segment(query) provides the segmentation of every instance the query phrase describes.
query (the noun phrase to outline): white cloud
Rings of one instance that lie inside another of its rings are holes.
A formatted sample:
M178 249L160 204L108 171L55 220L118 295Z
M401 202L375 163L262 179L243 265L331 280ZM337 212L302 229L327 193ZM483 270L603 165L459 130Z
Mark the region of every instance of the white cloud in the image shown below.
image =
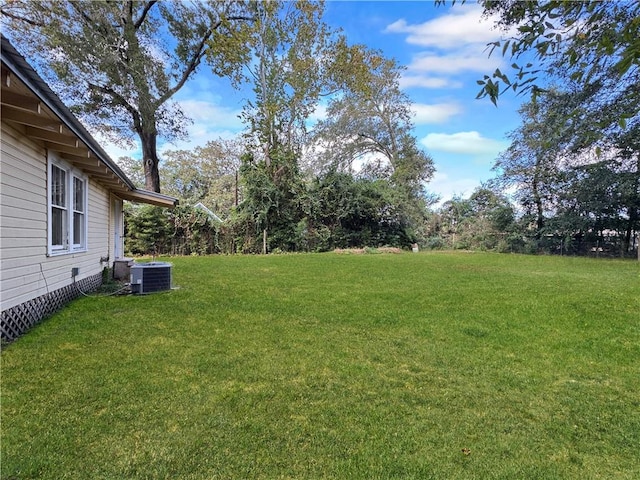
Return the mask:
M411 105L414 115L414 124L438 124L445 123L452 117L461 113L462 113L462 107L457 103L450 103L428 104L415 103Z
M233 139L238 136L238 132L236 131L220 129L198 128L194 129L189 129L189 137L185 140L177 140L170 143L168 142L162 143L158 148L158 152L161 157L169 150L192 150L198 147L203 147L210 141L221 139Z
M428 75L414 74L405 75L400 78L399 83L400 88L405 88L418 87L435 89L440 88L461 88L462 84L461 82L442 77L437 77Z
M226 139L234 139L244 127L239 117L241 110L221 106L215 103L202 100L183 100L178 102L182 111L193 122L185 127L189 137L185 140L177 140L170 143L159 138L157 148L160 158L168 150L190 150L200 146L204 146L207 142L221 138ZM125 156L137 159L142 158L142 151L139 139L134 137L131 146L123 146L115 144L99 131L91 130L92 135L113 161Z
M427 190L437 194L440 198L438 206L451 199L455 196L468 197L482 182L477 178L469 178L462 175L456 175L455 178L451 178L450 175L441 171L439 166L436 164L436 172L434 176L427 186Z
M508 146L504 142L489 138L483 137L478 131L471 131L467 132L458 132L453 134L433 133L429 134L420 141L431 151L441 151L450 153L471 155L478 156L496 156Z
M171 143L162 143L158 149L160 154L168 150L189 149L204 145L208 142L220 138L233 138L244 128L240 118L241 110L223 106L203 100L182 100L178 102L182 111L193 122L185 127L189 137L185 140L178 140Z
M130 145L119 145L113 142L106 136L98 130L87 128L92 136L108 155L112 160L116 161L121 157L139 158L141 155L141 148L140 143L136 137L131 141Z
M408 66L409 72L427 72L431 74L437 73L442 74L454 74L465 71L472 72L480 72L485 73L494 68L502 63L502 59L497 57L488 59L482 49L475 51L458 51L444 56L429 52L422 53L415 56L412 61Z
M141 156L141 148L138 141L135 149L127 148L123 148L107 141L100 142L100 144L111 159L115 161L122 157L126 157L137 158Z
M485 44L495 40L500 35L492 27L494 23L494 19L483 19L482 14L483 8L479 5L453 6L447 14L438 17L420 24L408 24L403 18L387 26L385 33L408 33L407 42L411 44L442 49L450 49L459 48L464 45L480 43Z
M224 107L213 103L201 100L183 100L178 102L182 110L193 122L194 126L205 125L208 129L211 125L216 129L221 129L240 130L243 126L239 117L241 113L241 109L233 109L228 107Z
M401 82L401 88L419 87L424 88L460 88L462 84L459 78L462 73L487 73L499 68L504 68L504 60L498 52L489 57L487 44L500 38L502 33L494 28L495 18L483 18L481 5L454 5L442 16L417 24L410 24L403 18L385 27L384 33L406 34L406 43L426 48L414 55Z
M315 109L313 113L310 116L308 120L311 124L314 124L319 121L324 120L327 118L327 106L323 104L318 104Z

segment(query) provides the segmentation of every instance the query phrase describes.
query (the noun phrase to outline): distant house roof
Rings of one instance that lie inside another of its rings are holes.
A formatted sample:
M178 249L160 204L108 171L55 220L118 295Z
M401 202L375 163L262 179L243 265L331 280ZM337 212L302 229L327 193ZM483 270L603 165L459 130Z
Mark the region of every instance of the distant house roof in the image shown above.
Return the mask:
M2 93L1 98L3 120L23 127L26 135L43 144L47 149L61 153L63 157L70 160L76 167L80 168L121 198L128 200L168 207L174 207L178 201L173 197L137 188L108 155L40 76L3 34L1 38L2 82Z
M214 220L222 223L223 221L214 213L201 202L199 202L193 206L195 207L193 208L198 209L204 211L208 216Z

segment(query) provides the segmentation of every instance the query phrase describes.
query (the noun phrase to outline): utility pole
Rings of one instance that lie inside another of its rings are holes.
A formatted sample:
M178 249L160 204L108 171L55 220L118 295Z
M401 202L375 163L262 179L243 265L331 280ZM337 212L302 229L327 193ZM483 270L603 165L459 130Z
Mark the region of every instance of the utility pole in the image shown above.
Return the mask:
M264 229L263 232L263 254L266 255L267 251L267 229Z
M236 168L235 175L235 204L236 208L238 206L239 194L238 182L239 182L238 170Z

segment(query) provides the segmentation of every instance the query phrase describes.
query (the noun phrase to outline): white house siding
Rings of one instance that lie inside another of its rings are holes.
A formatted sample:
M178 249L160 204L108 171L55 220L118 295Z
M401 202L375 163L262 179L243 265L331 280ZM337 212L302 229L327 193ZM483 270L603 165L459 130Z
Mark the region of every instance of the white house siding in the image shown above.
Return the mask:
M3 296L0 300L1 311L46 292L46 286L40 270L47 251L47 223L46 152L24 139L20 139L20 134L2 122L2 141L0 167L0 190L2 197L0 204L0 237L2 241L0 245L0 290Z
M89 183L88 232L88 248L87 252L47 256L47 175L46 152L7 124L2 123L2 141L0 167L0 190L2 197L0 204L0 293L0 312L72 284L71 267L79 267L78 280L101 273L104 264L99 263L101 258L109 255L109 192L90 179Z
M101 271L100 258L113 258L110 249L109 232L110 230L110 194L106 189L90 179L89 184L88 213L88 252L91 257L88 261L94 261L97 257L97 265Z

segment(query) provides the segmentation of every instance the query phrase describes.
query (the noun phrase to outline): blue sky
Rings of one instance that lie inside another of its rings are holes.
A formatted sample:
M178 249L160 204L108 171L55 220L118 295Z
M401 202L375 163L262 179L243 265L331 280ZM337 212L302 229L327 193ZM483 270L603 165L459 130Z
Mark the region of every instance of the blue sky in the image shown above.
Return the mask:
M325 19L332 26L342 28L350 43L361 43L380 50L407 67L401 86L413 102L415 135L419 143L433 158L436 166L436 174L426 189L438 194L443 202L455 195L468 196L482 182L496 176L491 170L497 154L509 145L506 134L519 125L518 107L524 99L512 94L503 95L496 108L488 99L475 100L479 87L476 80L511 62L500 57L499 52L488 59L486 43L499 39L500 33L492 28L492 20L481 21L481 8L474 3L439 6L430 1L327 1ZM164 145L161 149L192 148L220 137L230 137L240 132L243 126L238 118L244 99L242 93L231 89L226 80L213 77L204 67L175 97L194 123L188 127L190 139L173 145ZM122 155L140 156L108 145L107 150L115 159Z

